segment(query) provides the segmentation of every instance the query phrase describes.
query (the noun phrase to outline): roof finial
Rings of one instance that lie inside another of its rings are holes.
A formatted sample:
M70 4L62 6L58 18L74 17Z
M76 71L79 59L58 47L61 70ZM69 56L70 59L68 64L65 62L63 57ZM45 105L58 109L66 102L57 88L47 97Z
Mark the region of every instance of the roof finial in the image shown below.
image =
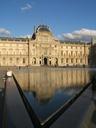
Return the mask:
M35 25L34 27L34 34L35 32Z

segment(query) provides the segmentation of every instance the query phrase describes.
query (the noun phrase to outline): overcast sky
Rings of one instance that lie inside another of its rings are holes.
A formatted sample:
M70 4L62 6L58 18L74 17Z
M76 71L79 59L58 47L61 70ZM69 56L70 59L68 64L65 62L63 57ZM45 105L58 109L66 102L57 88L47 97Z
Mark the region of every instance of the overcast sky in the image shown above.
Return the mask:
M16 36L31 35L33 31L34 25L36 26L42 24L48 25L51 29L55 35L55 36L60 37L63 35L66 38L72 38L72 39L76 38L80 38L81 35L85 36L86 34L87 36L92 35L90 36L96 35L96 0L0 0L0 35L3 36Z

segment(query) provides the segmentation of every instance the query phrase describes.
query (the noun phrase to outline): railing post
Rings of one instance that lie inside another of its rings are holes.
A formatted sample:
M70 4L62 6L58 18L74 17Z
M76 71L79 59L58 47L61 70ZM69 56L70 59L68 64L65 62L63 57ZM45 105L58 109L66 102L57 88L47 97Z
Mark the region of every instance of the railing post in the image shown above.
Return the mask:
M92 86L92 97L93 101L96 101L96 77L93 77Z
M96 77L93 77L92 84L92 91L96 91Z

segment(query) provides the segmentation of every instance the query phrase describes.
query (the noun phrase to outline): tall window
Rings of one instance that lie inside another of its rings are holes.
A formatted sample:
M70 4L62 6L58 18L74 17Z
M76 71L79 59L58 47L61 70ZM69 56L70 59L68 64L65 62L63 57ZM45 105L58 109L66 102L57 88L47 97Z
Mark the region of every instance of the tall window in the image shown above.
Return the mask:
M41 64L41 60L40 59L39 64Z
M77 55L77 50L76 52L76 57Z
M73 63L73 57L71 60L71 63Z
M68 51L66 51L66 55L68 56Z
M60 47L63 48L63 46Z
M80 56L82 56L82 51L80 51Z
M19 58L16 58L17 64L19 62Z
M58 59L56 58L55 57L56 61L56 67L58 64Z
M49 65L51 65L51 61L49 61Z
M80 63L82 63L82 59L80 59Z
M63 63L63 58L61 58L61 63Z
M23 64L25 64L25 58L23 58Z
M12 58L10 58L10 64L12 62Z
M73 55L73 51L71 51L71 57Z
M63 51L61 51L61 57L63 55Z
M33 61L33 63L36 64L36 58L34 56Z
M76 63L78 63L78 59L76 57Z
M68 63L68 57L66 60L66 63Z
M3 57L3 61L5 61L5 57Z

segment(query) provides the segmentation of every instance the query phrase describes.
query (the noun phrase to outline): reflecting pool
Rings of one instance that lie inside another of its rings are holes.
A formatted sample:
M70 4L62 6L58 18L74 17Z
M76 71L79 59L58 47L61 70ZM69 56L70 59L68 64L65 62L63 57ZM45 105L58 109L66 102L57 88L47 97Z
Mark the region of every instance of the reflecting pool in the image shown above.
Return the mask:
M15 71L15 76L21 87L30 104L37 115L41 122L45 120L69 99L72 97L90 81L90 75L92 71L88 69L68 68L48 68L44 67L46 68L34 68L26 70L21 70Z

